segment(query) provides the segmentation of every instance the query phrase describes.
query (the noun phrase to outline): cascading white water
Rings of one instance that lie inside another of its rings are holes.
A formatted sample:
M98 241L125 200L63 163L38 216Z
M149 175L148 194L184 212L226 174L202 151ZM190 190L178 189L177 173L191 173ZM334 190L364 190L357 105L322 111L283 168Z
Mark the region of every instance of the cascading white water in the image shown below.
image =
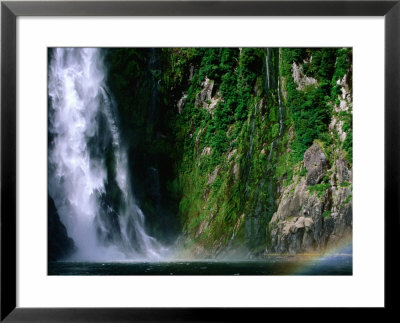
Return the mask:
M253 113L251 119L251 126L250 143L250 147L249 152L251 156L252 154L254 139L255 122L256 116L257 104L254 104L254 108Z
M280 122L279 131L279 137L281 136L283 128L283 109L284 109L283 105L281 101L281 95L280 80L280 76L278 73L278 88L277 92L279 108L279 124ZM279 49L279 60L280 62L281 50L281 49Z
M267 159L267 166L269 165L271 160L272 154L275 148L275 147L278 143L283 131L283 120L284 106L281 100L281 92L280 77L280 73L278 73L277 80L277 95L279 110L279 130L278 135L273 141L271 144L270 150ZM267 48L267 53L266 57L267 61L266 64L268 67L269 63L269 52ZM280 62L281 50L280 48L279 50L279 58L278 62ZM269 79L269 75L268 73L268 77Z
M78 248L75 258L82 260L122 260L159 259L166 250L152 237L144 231L144 215L135 202L131 186L126 151L120 139L118 119L114 103L105 83L105 69L101 50L93 48L58 48L53 50L49 68L49 153L48 157L49 169L49 193L54 201L61 219ZM106 155L110 150L114 164L112 171L106 160ZM118 202L111 202L111 197L118 191ZM108 191L113 190L113 195Z
M277 94L278 98L279 110L279 121L280 125L279 127L279 131L278 135L281 136L283 128L283 105L281 101L280 94L281 96L280 82L279 75L278 77L278 89Z
M269 64L269 48L267 48L266 51L266 74L267 90L271 89L270 88L270 81Z

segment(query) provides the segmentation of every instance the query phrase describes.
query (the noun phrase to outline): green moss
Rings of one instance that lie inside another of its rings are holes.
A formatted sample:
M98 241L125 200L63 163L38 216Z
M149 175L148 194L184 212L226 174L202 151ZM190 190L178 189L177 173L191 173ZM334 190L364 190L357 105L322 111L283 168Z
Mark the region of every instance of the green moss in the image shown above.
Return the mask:
M341 188L342 187L347 187L351 185L351 183L344 181L339 184Z
M160 68L150 70L149 63L152 52L148 49L118 50L109 55L111 91L116 95L124 131L124 139L129 142L133 169L136 187L143 187L145 170L140 174L139 162L145 164L149 162L160 169L160 179L165 199L173 202L171 208L179 220L180 228L188 237L191 244L198 244L213 249L216 243L228 243L241 215L246 214L245 218L256 218L261 227L257 228L252 224L251 232L258 232L261 238L249 235L242 220L237 230L234 240L239 244L247 243L253 251L262 252L267 242L268 224L277 207L278 189L293 184L292 193L295 189L294 179L306 176L307 170L302 164L304 153L315 140L319 142L331 165L336 157L334 153L342 148L348 160L352 162L352 111L336 113L337 117L344 121L343 127L347 135L343 145L336 132L331 136L328 128L333 112L333 105L342 91L336 81L351 73L351 49L319 48L290 48L269 50L270 87L266 88L266 49L252 48L166 48L159 50ZM196 96L204 89L202 84L206 77L214 81L212 95L220 101L211 113L196 104ZM293 79L291 68L293 61L302 64L305 75L318 79L317 84L299 91ZM158 109L159 119L155 122L150 122L147 112L153 90L152 77L160 80ZM330 186L329 181L331 174L327 173L321 184L309 187L310 193L321 197ZM148 211L156 216L157 210L151 206L152 201L144 194L138 198ZM283 110L280 111L277 91L279 77L281 81ZM187 96L185 104L178 114L176 104L184 92ZM217 178L209 185L209 176L217 166L219 170ZM196 235L203 220L208 223L200 237ZM201 155L205 147L211 147L211 154ZM235 156L228 161L227 156L235 148ZM112 171L114 161L110 157L107 161ZM146 162L137 160L141 155L146 156ZM284 123L280 134L280 121Z
M309 186L308 189L309 190L311 194L316 193L318 198L321 198L323 194L324 195L326 191L330 186L330 184L328 183L319 183L321 184L312 185L314 186Z
M323 212L322 217L324 219L330 217L331 213L331 211L327 210Z

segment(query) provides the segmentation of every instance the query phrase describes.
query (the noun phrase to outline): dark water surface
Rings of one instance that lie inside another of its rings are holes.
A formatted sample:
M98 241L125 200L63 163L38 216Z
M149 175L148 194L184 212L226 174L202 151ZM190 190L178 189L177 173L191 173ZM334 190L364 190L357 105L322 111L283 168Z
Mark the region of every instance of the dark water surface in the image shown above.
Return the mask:
M217 261L213 260L195 261L175 261L153 262L49 262L48 269L48 275L352 275L352 254L341 254L317 258L314 256L269 256L265 259L261 260L235 261Z

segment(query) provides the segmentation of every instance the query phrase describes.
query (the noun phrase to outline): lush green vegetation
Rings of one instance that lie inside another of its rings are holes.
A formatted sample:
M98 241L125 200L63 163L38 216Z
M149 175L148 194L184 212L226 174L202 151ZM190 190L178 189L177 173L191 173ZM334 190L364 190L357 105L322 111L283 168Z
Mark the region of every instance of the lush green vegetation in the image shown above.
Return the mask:
M352 164L352 106L340 110L344 75L351 92L352 56L351 49L322 48L308 49L268 49L269 81L266 75L266 48L165 48L160 50L142 49L114 49L108 51L110 87L117 101L125 140L129 142L131 167L135 191L146 215L150 214L150 219L155 235L163 235L163 226L175 224L175 232L183 232L186 236L186 248L195 248L199 245L214 252L229 244L245 244L255 252L262 252L268 242L267 225L276 209L276 202L280 191L297 177L306 176L307 170L302 165L303 154L315 140L319 141L331 162L342 155ZM159 171L162 200L158 208L147 182L149 166ZM300 88L293 78L293 62L298 65L305 77L316 79L314 83ZM329 188L329 174L321 182L308 189L321 198ZM342 141L338 132L328 128L334 118L340 120L346 138ZM169 214L163 223L160 218L163 213ZM157 117L149 113L155 109Z
M285 78L286 90L286 104L290 109L296 132L296 137L292 144L295 161L301 160L305 151L312 143L316 138L330 146L332 140L330 135L328 126L334 113L333 104L340 105L339 95L341 95L340 86L337 82L341 80L345 74L351 75L351 49L322 48L320 49L290 49L286 48L282 50L281 75ZM305 75L313 78L317 81L317 85L310 85L300 92L292 76L292 64L294 62L301 66ZM351 132L351 114L349 114L349 119L346 124L347 127L345 131L349 133L348 138L343 145L348 154L350 162L352 153L351 146L352 139ZM351 87L351 76L349 82Z
M322 217L323 219L324 217L324 219L329 217L331 215L331 211L327 210L323 212Z

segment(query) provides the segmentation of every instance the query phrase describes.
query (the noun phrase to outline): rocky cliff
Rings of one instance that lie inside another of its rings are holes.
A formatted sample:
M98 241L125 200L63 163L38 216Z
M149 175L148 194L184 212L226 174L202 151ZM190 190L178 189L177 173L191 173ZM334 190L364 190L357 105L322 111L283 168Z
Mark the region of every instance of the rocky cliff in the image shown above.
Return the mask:
M293 182L286 187L279 198L278 207L269 224L271 242L267 252L279 253L320 252L328 248L335 247L346 239L351 238L352 230L352 211L351 170L347 161L341 158L329 165L325 154L318 143L314 143L305 153L302 167L306 169L306 176L295 175Z
M350 240L352 236L352 181L351 150L347 144L351 139L351 117L352 105L351 86L348 82L350 69L346 69L345 74L338 75L338 79L333 79L331 83L334 84L331 97L326 104L330 107L329 129L324 141L315 140L313 144L305 152L302 161L295 170L292 183L286 187L277 199L277 210L269 223L270 241L267 252L289 253L310 252L321 252L327 249L337 247L337 245ZM308 83L301 78L310 80L298 71L297 65L293 62L292 69L294 82L298 85L297 90L302 92L305 88L299 85ZM314 80L307 84L316 84ZM335 61L336 68L339 63Z
M176 240L175 245L181 257L225 257L237 255L248 257L262 256L266 253L288 253L321 252L352 237L352 55L351 48L315 48L309 49L275 48L165 48L160 50L130 49L126 56L123 49L109 50L111 88L118 103L125 139L130 143L131 169L136 195L148 219L150 233L170 241Z
M49 195L48 197L48 260L51 261L61 260L66 258L70 256L76 249L75 245L72 239L68 236L67 231L64 225L60 220L58 213L53 200Z

